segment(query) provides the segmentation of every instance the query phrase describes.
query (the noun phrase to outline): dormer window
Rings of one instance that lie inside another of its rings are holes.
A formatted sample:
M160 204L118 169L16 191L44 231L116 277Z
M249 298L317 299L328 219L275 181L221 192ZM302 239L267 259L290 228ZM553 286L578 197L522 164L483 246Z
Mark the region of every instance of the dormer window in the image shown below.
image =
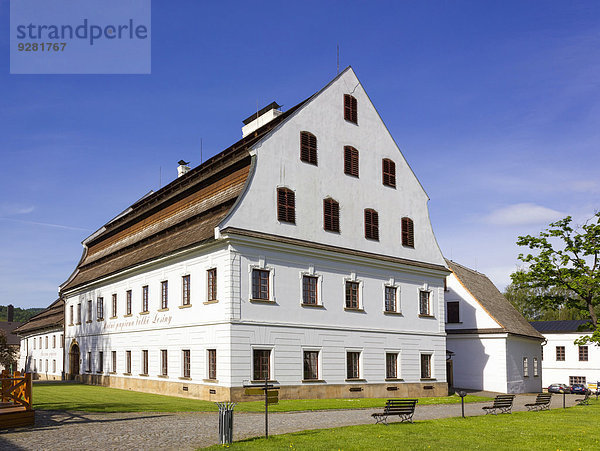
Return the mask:
M405 246L414 248L414 227L413 222L409 217L404 217L401 221L401 227L402 229L401 233L402 237L402 245Z
M357 125L357 99L351 95L345 93L344 98L344 119Z
M384 185L396 188L396 177L395 164L392 160L388 159L382 159L382 169L383 185Z
M333 232L340 232L339 223L339 203L334 200L329 198L323 200L324 229Z
M379 240L378 223L378 214L375 210L371 209L364 209L365 233L365 238L375 240Z
M359 155L358 150L351 146L344 146L344 173L352 176L359 177Z
M295 193L289 189L285 188L280 188L277 190L278 196L278 220L282 222L295 223Z
M310 164L317 165L317 140L316 136L311 133L303 130L300 134L300 157L301 161L305 162Z

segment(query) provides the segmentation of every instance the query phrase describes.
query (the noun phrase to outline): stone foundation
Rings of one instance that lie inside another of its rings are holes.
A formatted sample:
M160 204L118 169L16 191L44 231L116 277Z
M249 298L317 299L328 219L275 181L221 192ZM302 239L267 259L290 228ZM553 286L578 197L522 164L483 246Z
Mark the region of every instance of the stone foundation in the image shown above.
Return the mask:
M279 393L279 399L353 398L394 398L448 396L448 385L444 382L423 383L335 384L309 384L280 386ZM258 400L257 396L244 396L244 387L224 387L202 383L194 383L187 381L145 379L138 377L132 377L117 375L84 374L75 376L75 380L86 384L97 385L129 390L204 400L213 402L230 401L236 402Z
M62 376L60 375L41 373L32 373L32 380L37 381L58 381L62 380Z

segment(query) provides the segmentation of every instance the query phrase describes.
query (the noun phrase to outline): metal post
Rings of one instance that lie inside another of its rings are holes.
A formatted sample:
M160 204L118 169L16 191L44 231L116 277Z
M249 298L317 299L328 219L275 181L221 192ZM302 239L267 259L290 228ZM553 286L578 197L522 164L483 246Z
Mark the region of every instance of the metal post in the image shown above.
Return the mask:
M566 408L566 394L563 389L563 408Z
M465 418L464 409L464 397L461 397L461 404L462 414L462 418Z
M265 438L268 438L268 370L265 375L265 385L264 389L265 401Z

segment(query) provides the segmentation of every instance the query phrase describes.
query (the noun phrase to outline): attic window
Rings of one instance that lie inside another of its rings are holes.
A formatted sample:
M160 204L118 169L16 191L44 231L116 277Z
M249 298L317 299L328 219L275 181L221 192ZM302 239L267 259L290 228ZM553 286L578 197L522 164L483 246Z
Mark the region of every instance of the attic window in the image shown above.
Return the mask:
M383 185L384 185L396 188L396 177L395 164L392 160L388 159L382 159L382 165Z
M339 203L334 200L329 198L323 200L324 229L328 231L339 232Z
M358 150L353 147L349 146L344 146L344 173L348 175L359 177L359 155Z
M351 95L345 93L344 98L344 119L353 123L357 125L357 99Z
M295 193L287 188L280 188L277 190L278 196L278 221L284 222L295 223Z
M375 210L371 209L365 209L364 213L365 219L365 238L375 240L379 240L378 223L378 214Z
M413 222L409 217L404 217L401 221L401 227L402 229L401 233L402 237L402 245L405 246L414 248L414 227Z
M316 136L311 133L303 130L300 134L300 157L301 161L305 162L310 164L317 165L317 140Z

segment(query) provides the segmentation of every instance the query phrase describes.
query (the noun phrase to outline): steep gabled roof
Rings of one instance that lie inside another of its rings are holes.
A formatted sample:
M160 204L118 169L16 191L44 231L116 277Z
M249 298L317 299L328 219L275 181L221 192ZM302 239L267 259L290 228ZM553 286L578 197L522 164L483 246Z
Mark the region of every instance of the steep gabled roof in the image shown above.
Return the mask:
M476 271L446 259L446 262L448 266L462 284L470 293L474 298L492 317L497 322L501 325L501 331L512 334L543 339L544 337L532 327L512 305L500 292L487 276Z
M41 312L31 318L15 330L14 333L21 335L53 327L62 327L64 324L64 300L58 299L51 304L51 305Z
M548 333L560 333L583 332L589 332L593 330L590 320L556 320L554 321L533 321L529 323L539 332L543 334Z
M148 194L110 221L84 241L84 251L81 259L72 275L60 287L61 293L126 269L214 240L214 229L226 216L244 189L251 170L252 159L249 152L252 147L305 103L307 99L283 113L258 129L156 192Z

